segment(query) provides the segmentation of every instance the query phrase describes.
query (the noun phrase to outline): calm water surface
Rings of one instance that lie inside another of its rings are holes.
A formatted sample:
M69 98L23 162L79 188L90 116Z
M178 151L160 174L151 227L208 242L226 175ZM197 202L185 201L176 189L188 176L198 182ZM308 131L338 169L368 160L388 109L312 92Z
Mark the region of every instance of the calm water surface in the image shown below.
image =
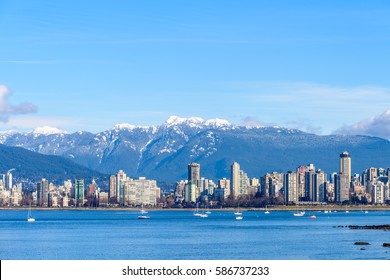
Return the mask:
M390 243L390 232L381 230L355 230L334 227L341 225L369 225L390 224L390 211L373 211L366 214L359 211L347 213L341 212L327 214L316 212L317 219L311 220L308 213L303 217L294 217L292 212L273 212L267 215L259 211L248 211L243 214L244 220L236 221L233 212L221 211L212 211L208 218L195 217L191 211L154 211L149 213L150 220L137 220L139 213L134 211L111 211L99 210L93 211L59 210L43 211L33 210L33 215L36 219L35 223L27 223L27 210L0 210L0 259L23 260L72 260L76 259L87 260L122 260L129 259L140 260L144 259L173 260L207 259L216 260L224 259L253 260L259 259L296 260L352 260L365 259L369 260L390 259L390 248L382 247L383 242ZM357 241L367 241L371 245L363 246L353 245Z

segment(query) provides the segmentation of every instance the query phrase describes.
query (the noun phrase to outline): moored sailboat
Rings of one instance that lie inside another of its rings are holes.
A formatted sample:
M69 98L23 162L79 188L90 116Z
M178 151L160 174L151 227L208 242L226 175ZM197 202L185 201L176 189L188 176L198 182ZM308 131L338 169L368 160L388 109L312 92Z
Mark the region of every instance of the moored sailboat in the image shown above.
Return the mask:
M27 221L30 222L35 222L35 218L32 217L31 212L31 202L29 207Z

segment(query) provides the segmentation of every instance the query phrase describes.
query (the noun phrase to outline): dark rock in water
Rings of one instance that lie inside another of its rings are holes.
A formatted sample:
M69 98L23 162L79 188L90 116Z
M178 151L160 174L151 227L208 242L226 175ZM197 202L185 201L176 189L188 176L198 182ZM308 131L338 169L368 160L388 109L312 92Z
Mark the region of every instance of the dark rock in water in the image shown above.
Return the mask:
M390 230L390 224L385 224L387 225L371 225L361 226L353 225L347 226L351 229L365 229L382 230Z
M368 242L359 241L354 243L356 245L370 245L370 243Z
M390 243L383 243L383 247L390 247Z

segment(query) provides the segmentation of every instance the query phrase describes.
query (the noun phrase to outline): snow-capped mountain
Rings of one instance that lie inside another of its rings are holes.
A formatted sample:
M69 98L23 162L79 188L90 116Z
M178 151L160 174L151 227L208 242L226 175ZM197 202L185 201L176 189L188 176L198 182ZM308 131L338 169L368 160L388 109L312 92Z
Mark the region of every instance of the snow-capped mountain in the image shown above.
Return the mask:
M127 124L119 124L106 131L95 134L81 131L70 133L53 128L41 128L28 133L21 133L13 131L0 132L0 143L5 145L19 147L43 154L61 156L92 169L108 174L113 174L122 169L130 176L142 176L171 182L186 178L187 164L191 162L199 162L201 166L201 175L211 179L217 179L230 176L230 165L235 161L240 162L241 168L251 176L259 177L266 172L294 170L300 165L311 163L329 173L338 171L339 154L346 149L351 155L353 171L359 173L369 166L387 167L390 160L390 141L379 138L362 136L321 136L310 134L297 130L278 127L244 127L231 124L227 121L219 119L205 120L197 117L183 118L173 116L160 126L139 126Z

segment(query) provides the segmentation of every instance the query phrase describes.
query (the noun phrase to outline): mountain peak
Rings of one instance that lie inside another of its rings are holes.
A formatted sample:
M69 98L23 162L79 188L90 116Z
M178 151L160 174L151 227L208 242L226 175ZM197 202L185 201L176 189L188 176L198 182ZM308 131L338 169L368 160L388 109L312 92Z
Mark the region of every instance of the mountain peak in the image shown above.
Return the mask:
M231 125L227 120L219 119L218 118L214 119L205 120L199 117L182 118L177 116L172 116L168 118L168 119L165 123L169 128L169 126L180 125L184 124L193 127L209 126L214 127L218 127L229 126Z
M188 124L201 124L205 121L201 118L197 117L183 118L176 116L170 116L166 122L166 125L171 126L171 125Z
M33 134L45 135L60 134L68 134L68 132L64 131L54 127L46 126L42 126L44 127L38 127L31 132Z
M117 130L121 130L125 129L128 130L132 130L136 128L137 126L131 124L125 123L121 123L123 124L118 124L114 125L113 129Z

